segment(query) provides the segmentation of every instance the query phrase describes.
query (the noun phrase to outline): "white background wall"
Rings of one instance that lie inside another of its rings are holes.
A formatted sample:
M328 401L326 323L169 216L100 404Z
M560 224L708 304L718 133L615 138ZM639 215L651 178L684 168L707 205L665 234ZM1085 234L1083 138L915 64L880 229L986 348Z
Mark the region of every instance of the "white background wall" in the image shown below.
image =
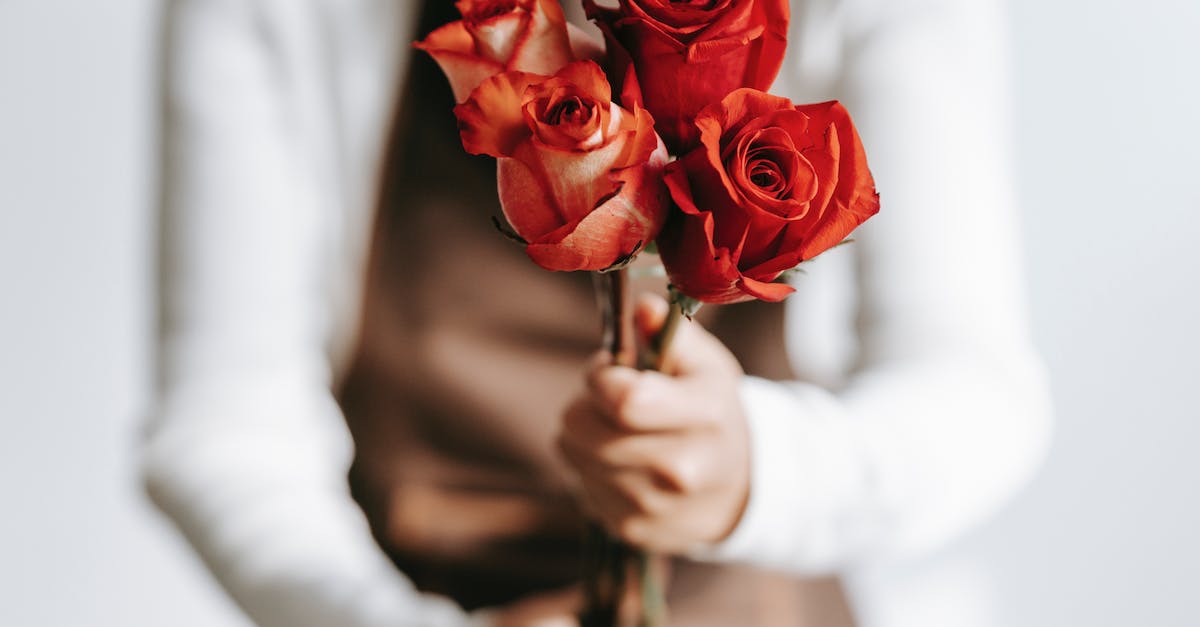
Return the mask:
M152 264L153 101L155 1L149 0L0 0L0 625L15 627L195 627L245 624L163 520L143 499L135 477L137 430L149 385Z
M1200 457L1193 451L1200 439L1200 264L1193 255L1200 242L1200 6L1195 0L1016 0L1013 5L1019 153L1027 256L1036 338L1052 371L1059 416L1054 451L1037 481L1005 512L916 571L967 563L993 595L999 624L1026 627L1155 625L1161 627L1197 625L1196 583L1200 582ZM171 529L143 501L135 477L137 426L149 386L152 261L154 19L158 4L150 0L0 0L0 625L130 627L244 625Z

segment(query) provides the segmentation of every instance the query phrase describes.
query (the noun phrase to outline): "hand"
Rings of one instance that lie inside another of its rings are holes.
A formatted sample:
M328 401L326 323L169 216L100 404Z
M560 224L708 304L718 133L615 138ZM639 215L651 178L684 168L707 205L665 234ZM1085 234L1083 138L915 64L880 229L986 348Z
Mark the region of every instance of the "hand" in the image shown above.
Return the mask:
M580 587L576 586L567 589L532 595L505 606L484 611L481 615L483 623L491 627L580 627L577 616L583 607L584 601Z
M737 388L744 373L737 361L724 345L698 325L684 320L668 350L662 373L611 365L608 355L596 357L586 373L587 390L572 402L565 413L559 444L567 460L579 472L585 504L614 535L637 547L667 553L679 553L724 539L734 529L745 507L750 482L749 435ZM639 333L647 338L659 331L666 316L667 304L660 299L640 301L634 315Z

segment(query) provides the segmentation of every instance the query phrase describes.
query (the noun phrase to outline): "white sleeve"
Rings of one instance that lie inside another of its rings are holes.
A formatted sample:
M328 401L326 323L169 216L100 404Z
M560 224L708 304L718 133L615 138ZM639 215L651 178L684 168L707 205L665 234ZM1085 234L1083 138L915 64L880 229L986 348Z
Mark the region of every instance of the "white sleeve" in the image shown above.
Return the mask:
M1050 410L1042 367L1033 349L1024 311L1014 195L1010 177L1002 15L991 0L868 0L843 3L838 16L842 28L840 94L859 126L881 196L882 210L855 235L856 243L830 254L856 254L858 267L859 357L846 385L832 392L817 385L746 379L742 394L751 426L753 453L752 489L747 511L732 535L702 557L746 561L801 572L827 572L866 561L928 549L988 515L1027 480L1044 455L1050 432Z
M305 158L313 137L303 92L316 69L293 57L295 31L260 12L264 3L241 0L183 0L167 5L162 250L162 316L159 394L144 445L144 477L150 496L176 523L226 589L258 625L284 627L449 626L470 624L466 614L450 600L418 593L375 545L363 514L350 496L346 477L354 446L332 395L328 347L331 314L320 261L329 250L331 217L339 213L327 181ZM310 2L274 5L286 17L304 20Z

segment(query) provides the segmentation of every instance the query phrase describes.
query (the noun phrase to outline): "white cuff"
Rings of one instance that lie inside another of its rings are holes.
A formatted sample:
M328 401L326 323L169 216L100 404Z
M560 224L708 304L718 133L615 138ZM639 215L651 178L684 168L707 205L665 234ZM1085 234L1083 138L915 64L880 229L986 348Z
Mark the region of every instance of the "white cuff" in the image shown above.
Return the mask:
M849 537L857 535L852 518L844 515L865 492L864 465L860 463L851 422L834 396L818 386L794 382L782 383L746 376L741 387L742 402L749 426L751 443L751 483L748 503L741 519L731 535L718 544L694 552L691 557L704 561L736 561L796 572L825 573L837 566Z

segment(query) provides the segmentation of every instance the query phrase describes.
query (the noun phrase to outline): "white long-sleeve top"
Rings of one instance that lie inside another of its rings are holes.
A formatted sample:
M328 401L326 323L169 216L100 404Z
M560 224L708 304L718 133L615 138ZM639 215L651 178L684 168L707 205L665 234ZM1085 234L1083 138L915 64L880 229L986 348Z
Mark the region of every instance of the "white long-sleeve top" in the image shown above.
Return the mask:
M382 0L172 0L166 11L166 45L160 387L144 450L145 477L152 499L173 518L227 590L257 623L269 626L467 625L473 619L446 599L419 593L379 550L345 482L354 447L332 393L348 362L362 287L368 232L394 99L406 63L417 4ZM802 102L841 98L857 120L882 199L882 211L857 232L855 245L837 249L812 263L787 305L789 354L804 383L746 379L742 390L752 434L752 486L748 508L732 536L697 558L744 561L801 573L833 573L934 547L990 513L1028 478L1044 451L1049 431L1048 400L1024 316L1009 160L1002 16L993 0L808 0L794 2L789 57L774 91Z

